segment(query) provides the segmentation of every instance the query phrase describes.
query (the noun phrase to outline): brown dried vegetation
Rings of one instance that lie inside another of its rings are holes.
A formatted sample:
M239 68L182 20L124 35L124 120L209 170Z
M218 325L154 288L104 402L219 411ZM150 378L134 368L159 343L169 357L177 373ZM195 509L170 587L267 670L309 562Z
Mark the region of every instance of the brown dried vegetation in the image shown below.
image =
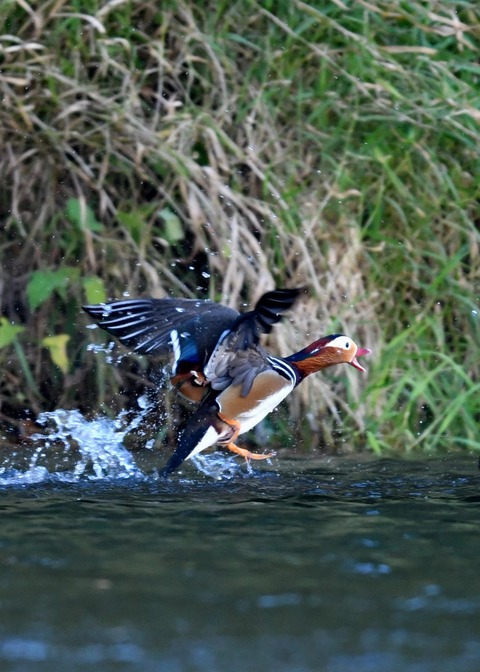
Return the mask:
M209 297L241 308L275 285L308 285L312 294L273 335L268 346L284 355L328 332L343 331L374 351L366 379L344 368L314 377L290 398L289 414L299 423L296 442L331 450L343 445L384 449L478 447L480 242L479 231L479 53L480 12L476 2L449 3L431 2L326 3L322 10L304 2L116 2L52 0L37 3L7 1L0 14L0 155L1 287L0 360L3 372L0 399L4 435L25 430L25 419L49 407L78 407L87 412L131 406L142 388L146 362L129 359L114 367L86 349L89 340L102 341L100 333L87 331L81 303L130 295ZM286 413L273 417L277 444L285 442Z

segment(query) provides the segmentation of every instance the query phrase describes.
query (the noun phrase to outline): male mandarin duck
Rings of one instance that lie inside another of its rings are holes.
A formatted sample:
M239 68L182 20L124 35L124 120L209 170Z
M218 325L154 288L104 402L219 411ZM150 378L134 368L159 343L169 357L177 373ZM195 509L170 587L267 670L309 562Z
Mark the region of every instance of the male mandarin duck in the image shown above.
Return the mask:
M208 300L182 299L135 299L83 306L84 310L96 320L99 326L137 353L152 355L173 354L171 382L183 396L198 405L182 432L176 449L162 472L165 476L177 469L183 461L216 444L224 446L248 460L271 458L272 454L256 454L235 445L237 437L257 425L307 376L321 369L340 363L347 363L359 370L365 371L356 358L371 353L369 349L359 347L348 337L342 334L334 334L320 338L302 350L284 358L272 356L260 344L260 335L269 333L285 311L292 307L302 290L297 288L270 291L263 295L251 311L243 313Z

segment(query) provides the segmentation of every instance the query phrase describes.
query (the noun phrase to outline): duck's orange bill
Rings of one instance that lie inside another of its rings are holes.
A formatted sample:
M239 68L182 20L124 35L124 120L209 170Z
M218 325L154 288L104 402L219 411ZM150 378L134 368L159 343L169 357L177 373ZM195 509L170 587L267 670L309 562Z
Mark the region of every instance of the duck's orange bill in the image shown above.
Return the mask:
M365 368L358 362L357 357L362 356L368 355L372 352L371 349L359 347L358 346L356 354L350 363L352 366L363 372L365 372Z

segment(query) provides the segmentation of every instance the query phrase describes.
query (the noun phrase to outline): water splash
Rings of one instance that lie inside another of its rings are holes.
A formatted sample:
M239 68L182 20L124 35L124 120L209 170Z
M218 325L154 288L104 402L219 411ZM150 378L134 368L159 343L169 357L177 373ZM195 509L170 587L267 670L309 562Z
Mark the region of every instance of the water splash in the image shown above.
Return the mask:
M17 469L10 469L6 467L0 467L0 486L9 486L30 485L43 482L49 480L50 476L48 469L42 466L38 466L24 471Z
M250 476L255 472L249 462L244 464L235 457L221 452L216 452L213 454L204 455L200 454L192 458L190 461L195 467L197 471L217 481L228 480L235 478L241 475Z
M45 433L34 434L31 438L34 448L24 467L19 467L11 461L20 456L13 452L0 468L0 485L14 485L31 484L47 481L74 482L84 479L91 480L111 479L146 478L145 474L137 465L132 455L123 444L125 436L130 432L138 428L151 408L151 404L144 396L138 400L140 410L129 420L125 411L116 418L101 416L91 419L85 418L80 411L59 409L38 415L37 423L46 429Z
M0 461L0 486L12 486L35 484L43 482L58 482L71 483L85 480L89 481L127 479L156 480L158 476L158 469L164 465L167 457L149 450L156 440L145 438L139 466L134 456L124 445L124 439L130 432L137 430L136 435L142 437L141 427L148 413L152 411L152 401L143 396L138 399L139 408L132 418L124 410L116 419L101 415L88 420L79 410L60 409L40 414L36 422L44 428L43 432L32 435L30 453L28 447L21 451L11 452ZM200 475L219 481L242 477L250 477L254 472L251 466L219 450L209 455L200 455L184 463L178 474L180 480L196 478Z
M92 352L96 355L103 354L105 363L118 365L127 356L126 353L117 352L115 347L115 343L112 341L107 344L107 345L91 343L87 346L86 351ZM86 327L93 329L98 328L98 324L93 324Z
M115 420L102 416L89 420L84 417L78 410L59 410L42 413L36 421L45 426L53 423L56 427L46 436L36 435L32 438L42 442L36 450L30 463L30 469L36 468L39 460L50 447L59 442L69 451L73 441L78 447L79 458L70 474L71 480L78 480L81 476L86 476L91 479L116 478L126 478L142 475L131 454L123 445L123 440L127 433L138 427L143 416L142 412L138 413L131 422L126 422L126 413L122 412Z

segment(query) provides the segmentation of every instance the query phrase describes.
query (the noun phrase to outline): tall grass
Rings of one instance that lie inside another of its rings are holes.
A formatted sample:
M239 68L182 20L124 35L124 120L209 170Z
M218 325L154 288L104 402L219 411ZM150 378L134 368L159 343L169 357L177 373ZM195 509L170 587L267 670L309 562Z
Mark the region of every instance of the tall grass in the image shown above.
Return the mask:
M3 374L0 394L4 426L22 430L26 416L48 407L75 405L90 411L102 404L116 412L139 394L146 363L132 360L114 368L86 349L87 341L101 338L79 314L80 303L131 294L201 296L242 307L274 285L308 284L312 295L272 337L268 346L283 355L330 331L343 331L374 351L366 379L342 368L315 377L292 395L288 412L298 422L306 449L369 448L375 451L479 449L479 269L480 9L475 1L347 2L166 2L104 3L96 1L5 2L0 13L0 181L1 251L2 255L0 357ZM279 444L285 440L286 415L277 414L272 421Z

